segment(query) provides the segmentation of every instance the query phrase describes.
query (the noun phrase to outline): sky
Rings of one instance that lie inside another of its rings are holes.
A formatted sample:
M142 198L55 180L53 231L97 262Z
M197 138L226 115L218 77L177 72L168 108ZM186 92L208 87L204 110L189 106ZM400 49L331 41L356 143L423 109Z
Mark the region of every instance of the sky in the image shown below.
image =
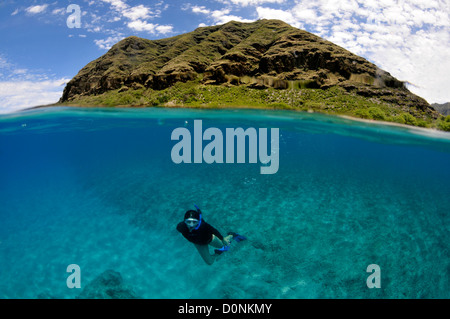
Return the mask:
M430 103L441 103L450 102L450 87L448 79L450 72L450 0L246 0L149 0L90 0L60 1L42 0L22 1L0 0L0 113L10 113L32 106L54 103L58 101L67 82L72 78L88 63L104 54L116 43L126 37L133 35L152 40L169 37L195 30L198 26L211 26L232 21L251 22L261 19L280 19L293 26L315 34L369 60L398 79L406 82L410 91L424 98Z

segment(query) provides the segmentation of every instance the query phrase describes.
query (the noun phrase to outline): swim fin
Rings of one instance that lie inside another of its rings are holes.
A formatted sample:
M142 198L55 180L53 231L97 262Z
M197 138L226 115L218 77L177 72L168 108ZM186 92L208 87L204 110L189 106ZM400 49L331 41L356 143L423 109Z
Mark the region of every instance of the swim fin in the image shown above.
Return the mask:
M216 255L220 255L224 252L229 250L230 246L223 246L222 248L218 249L216 249L214 250Z
M245 236L238 234L234 232L229 232L228 235L232 235L234 240L237 242L243 241L247 239Z

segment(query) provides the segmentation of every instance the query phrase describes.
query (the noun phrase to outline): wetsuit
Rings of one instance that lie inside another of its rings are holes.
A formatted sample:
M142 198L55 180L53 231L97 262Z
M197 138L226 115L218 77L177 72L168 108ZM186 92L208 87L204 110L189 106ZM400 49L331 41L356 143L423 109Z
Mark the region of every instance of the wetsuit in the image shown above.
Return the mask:
M218 230L203 220L202 219L200 227L196 230L189 231L189 229L184 222L180 222L177 226L177 230L189 241L195 244L201 245L205 245L209 244L212 240L212 235L214 235L223 241L223 237Z

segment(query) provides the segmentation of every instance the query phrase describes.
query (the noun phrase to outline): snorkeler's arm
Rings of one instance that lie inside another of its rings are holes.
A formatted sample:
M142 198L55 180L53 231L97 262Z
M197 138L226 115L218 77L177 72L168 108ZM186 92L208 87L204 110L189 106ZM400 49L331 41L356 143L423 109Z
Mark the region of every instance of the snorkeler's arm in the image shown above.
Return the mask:
M180 222L177 226L176 228L178 232L179 232L186 238L187 238L187 234L188 230L184 223L185 222Z
M211 233L213 234L222 241L223 241L224 238L218 230L212 226L208 224L207 224L210 229Z
M183 223L178 223L176 228L178 232L179 231L181 233L183 233L184 229L183 228Z

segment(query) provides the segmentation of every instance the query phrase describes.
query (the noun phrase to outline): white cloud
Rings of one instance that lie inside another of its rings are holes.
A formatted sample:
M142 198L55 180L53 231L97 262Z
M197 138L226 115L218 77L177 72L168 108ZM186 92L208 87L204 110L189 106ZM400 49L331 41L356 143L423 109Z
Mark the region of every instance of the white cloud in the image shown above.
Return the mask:
M150 18L150 14L151 12L148 8L143 5L138 5L140 6L132 7L122 11L123 16L127 17L128 18L133 21L140 19L146 19Z
M168 34L173 32L173 27L169 25L157 25L159 26L155 26L157 27L155 28L158 33L163 34Z
M408 81L415 84L410 90L426 99L431 103L436 102L440 103L450 101L450 92L447 81L450 70L450 51L448 50L450 42L450 3L436 0L427 1L413 0L396 1L390 0L298 0L289 9L274 9L260 6L256 7L257 18L280 19L294 26L314 33L368 59L400 80ZM235 0L235 4L244 5L253 1Z
M124 1L118 0L101 0L101 1L108 3L115 9L121 11L121 10L125 10L129 7L128 6Z
M122 21L123 25L130 30L137 32L144 32L152 34L161 34L165 35L173 32L173 25L162 25L148 21L158 16L161 12L159 8L163 5L163 2L155 3L154 5L156 9L154 11L148 6L142 4L134 6L130 6L125 0L100 0L102 2L110 5L110 11L107 15L90 12L91 22L85 23L87 31L97 33L102 33L109 37L108 38L93 40L97 47L103 50L108 50L117 42L124 38L123 35L123 28L112 27L108 27L108 23L115 23ZM167 9L164 6L162 10Z
M65 83L66 83L71 79L63 78L58 79L42 81L6 81L0 82L0 113L9 113L30 107L49 104L57 102L62 95Z
M146 21L139 20L135 20L128 23L127 25L130 29L141 32L143 31L154 34L155 33L165 34L170 33L173 31L173 27L168 25L160 25L146 22Z
M255 20L246 19L242 17L234 15L231 15L231 10L227 8L222 9L218 10L210 10L206 8L204 7L206 6L192 6L190 8L193 13L201 14L205 15L210 19L211 19L214 24L224 24L231 21L249 22L253 22ZM206 26L206 23L202 23L198 26Z
M52 9L52 14L55 15L66 15L66 8L57 8L53 10Z
M12 67L11 66L11 64L7 61L8 60L0 55L0 69L4 69Z
M232 3L236 5L244 6L244 7L252 5L255 6L255 5L259 5L267 3L276 3L280 4L286 1L284 0L228 0Z
M101 0L104 2L110 4L113 9L121 16L129 20L126 24L127 27L135 31L142 32L147 32L153 34L166 34L172 32L173 28L171 25L161 25L147 22L147 20L153 18L158 15L159 10L155 13L148 7L144 5L131 6L126 3L126 1L118 0ZM120 18L116 17L113 19L116 21L120 20Z
M401 46L380 46L379 48L368 53L370 59L382 68L388 71L397 78L411 82L415 86L408 88L414 93L426 99L430 102L444 103L450 101L450 96L448 88L448 75L450 72L450 53L448 49L450 41L450 37L448 31L444 30L438 32L432 33L420 31L407 37Z
M291 16L295 16L295 18L293 17L293 19L299 20L304 22L306 23L310 23L316 21L318 18L316 14L317 14L315 10L311 8L304 8L306 9L298 10L293 10L293 13L289 12L290 15L291 13Z
M19 9L15 9L15 11L11 13L11 16L14 16L18 14L19 13Z
M118 42L123 39L123 37L117 36L115 37L109 37L106 39L94 40L94 42L100 49L109 50L112 46Z
M293 15L291 12L283 10L269 8L261 7L257 7L256 10L259 19L276 19L281 20L293 26L298 28L302 28L303 26Z
M29 14L36 14L44 12L47 9L48 5L49 4L45 4L43 5L39 5L31 6L25 9L25 11Z
M220 10L215 10L210 13L211 16L216 24L223 24L231 21L250 22L255 21L253 20L245 19L239 16L231 15L230 14L230 10L228 9L224 9Z
M62 77L58 78L54 76L45 74L42 70L31 70L18 66L14 63L9 61L5 56L0 54L0 71L2 75L0 82L0 113L7 113L12 112L29 107L54 103L58 101L62 94L65 85L70 79Z
M210 10L205 8L205 6L193 6L192 8L192 12L196 13L209 14L211 11Z
M14 69L12 72L13 75L23 75L28 73L28 70L23 68L21 69Z
M136 20L132 21L127 24L129 28L138 31L146 31L150 33L154 33L156 25L154 24L145 22L141 20Z

